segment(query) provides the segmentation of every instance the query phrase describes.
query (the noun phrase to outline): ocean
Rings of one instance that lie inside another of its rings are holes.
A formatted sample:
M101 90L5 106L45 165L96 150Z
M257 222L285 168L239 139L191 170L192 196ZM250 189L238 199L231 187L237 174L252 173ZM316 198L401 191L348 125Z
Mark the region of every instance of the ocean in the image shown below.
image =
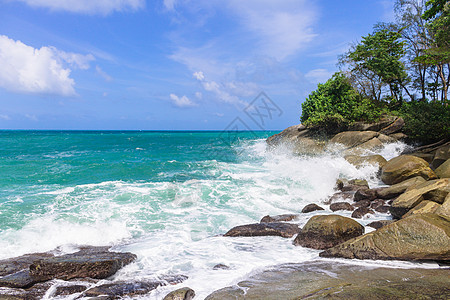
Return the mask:
M286 263L298 263L319 259L319 251L294 246L291 239L276 237L229 238L221 236L234 226L258 222L263 216L300 212L305 205L316 202L327 210L302 215L297 222L302 227L312 215L331 213L323 202L334 193L336 178L365 178L372 187L381 185L377 177L377 168L372 166L356 169L340 155L332 152L315 156L294 156L289 147L268 149L264 139L277 132L262 131L237 133L208 131L193 132L85 131L0 131L0 259L57 249L62 253L74 252L81 245L112 246L113 251L130 251L138 256L137 261L123 268L114 276L113 280L144 280L167 275L182 274L190 277L180 285L162 287L141 299L160 299L170 291L187 285L196 291L197 299L202 299L215 290L232 285L271 266ZM407 146L401 143L389 144L378 152L388 159L396 156ZM377 213L357 221L365 225L375 220L390 219L389 215ZM413 263L388 262L357 262L395 267L417 266ZM226 265L229 269L213 269L218 264ZM349 217L352 212L337 212Z

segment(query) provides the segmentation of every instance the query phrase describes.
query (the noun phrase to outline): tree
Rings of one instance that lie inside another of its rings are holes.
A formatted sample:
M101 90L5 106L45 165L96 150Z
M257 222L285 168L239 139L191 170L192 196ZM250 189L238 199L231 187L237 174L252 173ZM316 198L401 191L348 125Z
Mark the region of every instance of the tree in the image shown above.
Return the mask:
M400 32L393 31L386 29L383 29L374 31L374 33L362 38L362 41L354 49L347 54L349 59L354 62L354 66L353 71L367 70L377 75L384 84L388 85L391 95L391 99L398 103L403 101L402 88L409 96L413 100L413 96L409 93L407 86L409 79L404 65L400 60L405 53L404 46L404 42L400 41Z

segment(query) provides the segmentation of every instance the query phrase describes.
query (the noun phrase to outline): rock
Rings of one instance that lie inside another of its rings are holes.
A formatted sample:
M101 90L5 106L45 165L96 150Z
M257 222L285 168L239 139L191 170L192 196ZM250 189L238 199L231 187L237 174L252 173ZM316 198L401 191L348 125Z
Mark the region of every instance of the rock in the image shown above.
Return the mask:
M423 177L417 176L419 177L414 177L393 185L387 188L381 189L377 191L377 197L381 198L382 199L391 199L396 197L403 193L407 188L411 187L416 186L426 181Z
M26 289L18 288L0 288L0 299L5 300L37 300L46 299L45 295L50 288L53 283L47 282L42 283L36 283L31 287Z
M450 194L448 194L443 204L437 209L435 213L439 215L445 216L450 218Z
M60 286L56 287L56 289L54 293L52 295L53 297L58 296L64 296L71 295L77 293L81 293L87 290L87 286L78 284L76 284L74 285Z
M274 146L284 142L288 141L292 142L296 140L300 132L306 130L306 126L305 126L301 124L297 125L291 126L287 128L280 133L271 136L266 139L266 142L270 145Z
M369 165L377 165L381 168L384 166L387 161L380 155L359 156L357 155L348 155L344 157L348 162L358 168L360 168Z
M41 259L34 262L30 266L30 275L40 281L44 281L52 279L59 279L68 280L74 278L81 278L86 277L98 279L103 279L112 276L122 267L132 262L136 259L136 255L129 252L125 253L102 251L81 250L75 253L54 257Z
M165 300L190 300L194 298L195 296L195 291L187 287L184 288L181 288L171 292L162 299Z
M450 159L448 159L438 167L435 171L436 175L440 178L450 178Z
M365 152L366 151L374 151L382 148L383 146L383 142L381 142L381 140L376 137L375 137L355 147L353 147L347 150L345 153L361 154Z
M398 141L404 141L409 137L405 134L403 133L393 133L395 134L390 134L389 137L393 138Z
M375 190L367 189L359 189L361 190L357 190L354 196L354 201L357 202L363 200L367 200L371 201L377 198L377 193Z
M367 214L374 214L374 211L368 207L359 207L352 213L351 217L354 218L361 218L365 216Z
M450 260L450 219L434 214L417 214L385 226L375 231L348 241L320 253L320 257L337 257L363 259L373 259L422 260L437 260L446 261Z
M416 152L409 154L416 157L418 157L424 160L430 165L433 160L434 156L434 153L427 153Z
M255 224L251 224L238 226L231 229L223 236L234 237L243 237L266 236L278 236L286 238L290 238L299 232L300 228L296 224L282 223L259 223Z
M368 224L367 226L377 229L378 229L385 226L390 224L396 221L392 220L381 220L379 221L375 221Z
M345 179L338 179L336 182L336 188L341 191L344 192L356 191L356 190L364 188L369 188L368 182L366 180L358 179L347 180Z
M393 216L397 218L401 218L404 214L424 200L437 200L434 202L443 202L443 198L448 194L448 190L450 186L450 179L440 179L438 180L434 180L423 183L409 190L402 194L396 199L393 202L390 211ZM427 194L427 198L423 197Z
M352 202L355 192L339 192L334 194L328 199L327 204L329 204L337 201L340 202L343 200L351 200Z
M400 131L404 127L405 123L403 119L404 118L398 117L393 123L388 126L384 128L379 131L382 134L389 135Z
M401 155L390 160L383 166L381 176L382 181L387 184L395 184L401 182L405 180L413 177L420 176L427 180L437 178L435 174L428 165L428 163L422 159L414 156L408 155Z
M396 119L396 117L388 116L379 121L379 122L372 123L356 122L352 123L349 127L348 130L353 131L378 131L384 128L393 123Z
M378 136L379 134L378 132L372 131L346 131L336 134L330 141L330 143L337 144L341 144L345 146L347 148L352 148L360 145Z
M448 143L438 148L435 153L433 160L431 163L431 167L434 169L438 168L441 165L446 161L448 161L450 158L450 144Z
M311 217L304 227L294 240L294 245L299 246L316 249L326 249L364 233L364 227L357 222L351 219L337 215L322 215Z
M371 202L369 207L373 209L375 209L384 205L385 205L385 201L381 199L376 199Z
M449 284L450 272L449 268L422 269L418 266L414 268L388 268L375 264L368 266L350 261L344 263L334 260L324 260L322 261L308 261L298 264L284 264L253 275L246 279L232 286L218 290L207 297L206 300L223 300L296 299L321 299L368 300L429 299L450 299L450 291Z
M404 218L417 214L430 213L434 213L441 205L435 202L426 200L424 201L423 201L416 206L410 210L404 215L401 217Z
M218 264L214 266L213 269L214 270L218 270L222 269L223 270L229 270L230 268L229 266L222 264Z
M41 282L37 279L32 277L28 269L25 269L12 274L9 274L0 278L0 287L22 288L27 288L38 282Z
M350 203L346 202L338 202L330 205L330 210L334 211L333 212L341 210L345 210L352 211L354 210L354 208Z
M377 212L382 213L388 213L390 210L390 206L383 205L383 206L376 207L374 210Z
M371 205L371 201L366 199L367 200L362 200L355 203L353 203L353 206L358 208L363 207L369 207Z
M312 203L307 205L302 209L302 213L307 213L319 210L324 210L324 209L316 204Z
M284 214L282 215L270 216L268 215L264 216L260 221L260 223L264 223L281 222L285 222L294 220L298 219L298 215L292 214Z
M295 154L302 155L306 154L307 155L316 155L321 153L324 152L326 143L325 141L319 138L312 136L301 136L299 137L298 137L294 144L293 151Z
M393 143L397 141L396 139L390 136L384 135L385 134L380 134L377 138L379 139L381 143L386 144Z
M24 269L28 269L31 264L36 260L52 257L55 255L49 253L35 253L33 254L28 254L18 257L0 260L0 276L2 276L10 274L15 273Z

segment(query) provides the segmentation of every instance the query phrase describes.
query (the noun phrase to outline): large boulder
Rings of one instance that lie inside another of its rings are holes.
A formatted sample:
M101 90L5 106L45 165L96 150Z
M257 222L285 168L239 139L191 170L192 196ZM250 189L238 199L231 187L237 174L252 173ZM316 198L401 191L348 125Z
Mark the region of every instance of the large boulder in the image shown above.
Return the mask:
M0 260L0 276L4 276L18 272L24 269L28 269L29 267L34 261L51 257L55 256L50 253L35 253L33 254L28 254L18 257L11 258L2 260Z
M307 205L302 209L301 213L302 212L303 213L307 213L320 210L324 210L323 208L316 204L312 203Z
M383 166L381 176L382 181L387 184L395 184L401 182L405 180L413 177L420 176L428 180L437 178L435 173L431 169L426 161L420 158L410 155L401 155L390 160Z
M343 145L347 148L352 148L356 146L360 145L378 136L379 134L378 132L372 131L347 131L336 134L330 141L330 143L335 144L339 144Z
M450 219L446 217L435 214L417 214L385 226L375 231L348 241L320 253L320 257L337 257L363 259L376 259L389 260L393 259L402 260L433 260L450 261Z
M378 131L388 126L394 122L397 118L398 117L389 116L385 116L379 121L374 123L356 122L353 123L349 126L348 130L353 131Z
M450 159L450 143L448 143L438 148L435 153L433 160L430 165L431 165L431 167L435 169L437 168L446 161Z
M352 211L355 209L350 203L346 202L338 202L336 203L332 203L330 206L330 210L334 212L337 211L343 210Z
M122 267L132 262L136 259L136 255L128 252L124 253L104 251L99 252L86 250L81 250L75 253L60 256L41 259L33 262L29 268L31 276L37 280L42 281L53 279L58 279L69 280L75 278L86 278L103 279L112 276Z
M393 201L390 211L394 217L399 218L423 201L426 200L431 200L438 203L442 203L447 195L450 188L450 179L446 178L447 179L442 179L425 182L415 187L408 190Z
M441 215L445 216L449 218L450 218L450 193L449 193L446 198L443 204L437 209L435 213Z
M309 220L294 240L294 245L317 249L327 249L352 238L362 235L364 232L364 227L360 224L352 219L336 215L321 215L319 216L315 216L309 219Z
M322 136L315 131L307 128L303 125L299 124L287 128L280 133L273 135L266 139L267 144L270 146L287 145L293 148L293 152L297 154L315 154L323 152L325 147L326 141L325 143L326 137Z
M450 178L450 159L448 159L438 167L435 171L436 175L440 178Z
M359 156L357 155L348 155L344 157L348 162L358 168L360 168L369 165L377 165L381 168L387 163L386 159L380 155Z
M378 189L377 192L377 196L382 199L391 199L396 197L403 193L407 189L411 187L413 187L425 182L426 181L423 177L419 176L417 176L398 183L386 188Z
M165 300L190 300L194 298L195 296L195 291L190 288L186 287L185 288L181 288L171 292L162 299Z
M277 134L271 136L266 139L266 142L270 145L275 146L281 143L289 142L294 142L297 138L298 137L300 132L307 130L305 125L300 124L298 125L290 126L281 132Z
M382 134L388 135L391 134L396 133L400 131L401 131L405 124L403 118L399 117L391 124L387 126L379 131Z
M284 214L282 215L277 215L273 216L267 215L263 217L260 221L260 223L267 223L282 222L286 222L298 219L298 215L294 214Z
M361 179L354 179L350 180L344 179L338 179L336 182L336 189L337 189L343 192L357 191L358 190L364 188L368 189L369 187L367 180Z
M300 229L297 224L283 223L255 223L257 224L252 224L237 226L229 230L224 236L231 237L243 237L266 236L278 236L286 238L292 237L300 231Z
M402 218L406 218L413 215L418 214L431 213L435 213L438 208L440 208L441 205L435 202L426 200L420 203L412 209L408 211L405 215L402 216Z

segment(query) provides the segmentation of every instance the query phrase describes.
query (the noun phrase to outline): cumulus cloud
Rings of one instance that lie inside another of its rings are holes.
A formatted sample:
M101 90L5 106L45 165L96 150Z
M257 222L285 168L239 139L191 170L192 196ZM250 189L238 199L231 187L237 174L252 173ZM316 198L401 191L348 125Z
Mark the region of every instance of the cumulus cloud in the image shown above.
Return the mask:
M74 87L76 82L70 77L71 70L62 64L66 64L75 68L85 69L89 68L89 61L94 59L92 55L83 55L61 51L53 47L41 47L40 49L34 48L25 44L20 41L13 40L4 35L0 35L0 86L10 91L14 92L44 94L52 94L64 96L72 96L76 94Z
M33 7L41 7L48 8L52 10L61 11L67 11L76 13L99 14L107 15L115 11L133 10L137 10L145 6L145 0L14 0L16 1L23 2Z
M170 94L170 99L174 105L181 108L197 106L197 104L191 101L188 97L184 95L181 97L178 96L174 94Z

